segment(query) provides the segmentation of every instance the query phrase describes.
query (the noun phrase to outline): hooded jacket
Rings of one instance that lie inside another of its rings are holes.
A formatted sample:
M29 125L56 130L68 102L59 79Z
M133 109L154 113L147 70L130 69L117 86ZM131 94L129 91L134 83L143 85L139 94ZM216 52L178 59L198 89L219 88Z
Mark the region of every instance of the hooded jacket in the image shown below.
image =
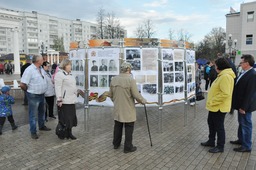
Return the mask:
M219 111L224 113L229 112L231 108L232 96L234 85L234 78L236 77L232 69L230 68L226 69L225 69L220 72L214 82L213 82L211 87L208 93L206 104L206 109L210 111L215 112Z

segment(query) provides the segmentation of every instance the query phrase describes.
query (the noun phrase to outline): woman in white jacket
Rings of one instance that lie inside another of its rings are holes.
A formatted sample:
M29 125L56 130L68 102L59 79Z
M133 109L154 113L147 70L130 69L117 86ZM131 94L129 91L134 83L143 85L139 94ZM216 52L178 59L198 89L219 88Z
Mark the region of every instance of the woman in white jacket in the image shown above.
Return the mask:
M56 119L56 118L53 113L54 103L55 91L54 87L54 83L52 79L52 77L49 69L50 67L50 63L48 62L43 62L43 65L42 66L45 72L44 73L44 77L47 81L47 91L45 93L45 99L48 106L49 116L50 117ZM47 111L46 109L45 115L45 119L47 122Z
M77 126L77 120L75 104L77 100L77 94L76 81L74 77L71 73L71 66L72 64L70 60L66 59L61 62L61 63L58 71L54 79L55 89L58 108L58 113L59 121L65 125L67 129L67 136L65 136L69 139L70 138L75 141L76 137L72 135L72 127Z

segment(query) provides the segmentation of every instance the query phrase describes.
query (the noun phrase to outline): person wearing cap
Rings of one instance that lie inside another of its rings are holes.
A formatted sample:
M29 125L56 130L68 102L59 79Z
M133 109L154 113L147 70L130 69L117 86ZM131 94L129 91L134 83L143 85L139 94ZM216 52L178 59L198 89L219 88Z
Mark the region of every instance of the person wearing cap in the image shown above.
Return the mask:
M32 59L32 64L25 70L21 79L20 88L25 91L28 99L29 113L29 120L31 136L32 139L38 139L36 123L36 115L38 112L38 120L39 130L44 131L50 131L51 129L45 126L45 106L45 101L44 96L48 86L47 81L43 74L44 71L42 67L41 67L43 63L43 57L39 55L34 55Z
M109 95L114 104L114 123L115 121L114 130L114 137L113 141L114 149L118 149L120 146L122 138L122 130L124 125L125 127L125 132L124 153L134 152L138 149L133 145L132 141L133 137L134 125L136 118L135 100L140 103L144 104L147 102L146 101L138 91L135 79L132 78L131 74L131 70L132 68L130 63L124 62L121 66L121 73L117 76L113 77L111 81Z
M1 88L0 99L0 135L2 135L2 129L6 119L6 116L11 125L13 130L17 129L17 126L15 124L14 118L13 118L11 105L14 104L15 101L13 97L9 94L10 88L9 86L4 86Z

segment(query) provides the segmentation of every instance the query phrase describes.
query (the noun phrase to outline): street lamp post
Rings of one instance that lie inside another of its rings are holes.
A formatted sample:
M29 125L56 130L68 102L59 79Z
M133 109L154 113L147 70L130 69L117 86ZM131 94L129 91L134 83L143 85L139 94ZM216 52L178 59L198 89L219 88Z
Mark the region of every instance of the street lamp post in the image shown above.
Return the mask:
M232 34L229 34L229 38L227 43L229 50L229 55L230 57L233 61L234 63L234 59L235 55L233 58L232 53L232 48L236 53L236 48L237 40L236 39L232 40ZM234 47L232 47L233 45L234 42Z

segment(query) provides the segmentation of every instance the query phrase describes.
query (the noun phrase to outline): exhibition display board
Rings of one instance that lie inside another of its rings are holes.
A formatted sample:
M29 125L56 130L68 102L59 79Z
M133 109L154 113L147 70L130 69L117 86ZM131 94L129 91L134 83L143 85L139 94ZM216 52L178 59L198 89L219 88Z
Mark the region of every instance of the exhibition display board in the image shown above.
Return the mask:
M162 105L171 104L185 99L185 93L187 93L188 98L195 95L195 52L191 50L162 48L151 48L125 47L121 49L112 47L104 48L91 48L74 50L70 51L70 60L72 60L72 73L76 79L76 84L79 89L85 89L88 87L89 95L93 96L93 95L97 94L93 100L89 100L89 104L96 105L101 105L112 106L113 104L109 98L103 101L96 100L100 95L109 90L111 78L119 74L121 63L125 61L131 63L132 67L132 77L136 80L138 89L147 100L149 104ZM85 75L84 68L88 68L88 75ZM79 97L78 101L83 103L83 98ZM88 78L88 85L85 85L85 79ZM162 104L159 100L159 94L162 98ZM161 64L161 70L158 66L159 61ZM88 60L88 65L85 65L85 60ZM185 91L185 85L187 85L187 91ZM187 69L183 69L186 65ZM187 82L184 78L187 77ZM186 63L185 60L185 54L186 56ZM160 82L160 76L162 79Z
M125 39L125 41L120 41L120 45L113 45L107 40L90 40L90 47L84 48L74 48L70 51L69 56L70 60L72 60L72 74L75 76L78 89L84 90L85 94L84 98L78 96L78 101L85 104L85 109L89 108L89 106L113 106L111 99L107 96L112 78L120 73L120 67L123 62L129 62L132 66L132 72L131 76L136 80L138 90L147 101L147 106L151 105L157 107L161 110L164 105L170 105L179 102L187 102L190 98L195 97L195 51L186 49L187 43L184 48L178 48L172 41L166 40L165 41L156 39L139 39L139 42L134 39ZM74 42L71 47L80 47L74 45ZM88 117L88 109L87 112L85 118ZM135 106L143 106L139 104ZM161 47L161 41L163 45Z

